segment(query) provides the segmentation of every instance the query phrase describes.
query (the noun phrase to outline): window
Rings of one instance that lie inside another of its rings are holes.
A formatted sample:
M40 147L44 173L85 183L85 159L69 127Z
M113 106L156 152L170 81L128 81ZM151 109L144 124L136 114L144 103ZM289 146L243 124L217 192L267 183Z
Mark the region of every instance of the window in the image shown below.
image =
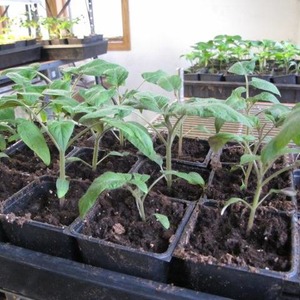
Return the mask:
M128 0L85 0L86 9L82 9L82 5L79 5L78 1L83 2L81 0L74 0L70 2L69 11L71 18L81 17L85 24L74 25L74 33L76 34L87 35L94 31L96 33L103 34L105 38L107 38L109 42L108 46L108 50L130 50L130 37L129 14L129 9ZM94 28L90 28L89 19L94 24ZM93 11L90 10L90 4L92 5Z

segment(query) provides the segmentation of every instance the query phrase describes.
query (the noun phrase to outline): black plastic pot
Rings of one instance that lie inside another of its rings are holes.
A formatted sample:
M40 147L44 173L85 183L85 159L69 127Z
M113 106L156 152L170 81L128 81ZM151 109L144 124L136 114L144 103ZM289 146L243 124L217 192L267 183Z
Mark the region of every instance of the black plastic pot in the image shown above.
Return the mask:
M194 212L187 225L179 245L175 251L170 270L171 278L170 282L183 287L192 289L234 299L260 299L264 300L269 299L299 299L300 291L299 264L300 257L299 246L299 231L296 214L293 213L289 215L291 227L291 265L290 270L283 272L247 267L238 267L226 265L220 262L219 264L201 262L201 258L196 258L195 251L190 259L183 253L189 249L188 245L190 236L197 221L201 205L212 205L211 203L207 202L200 205ZM213 219L210 226L214 226L214 221Z
M110 300L132 300L136 299L143 300L159 300L163 299L168 300L220 300L225 298L194 291L158 282L151 281L127 275L114 272L61 258L56 257L36 252L5 243L0 243L0 263L1 267L0 278L0 290L12 293L17 294L22 298L50 300L72 300L70 299L83 300L103 299Z
M224 75L222 73L218 74L208 73L201 73L200 76L200 81L224 81Z
M18 246L56 256L75 260L79 260L79 257L76 242L73 238L63 233L64 226L57 226L32 220L28 217L21 217L15 218L15 214L22 212L29 202L34 198L38 198L47 197L47 194L54 193L56 189L55 184L55 178L45 176L31 183L5 201L3 205L3 213L1 216L1 221L3 230L9 242Z
M285 75L273 75L272 80L273 83L278 84L296 84L296 75L294 74L289 74Z
M97 212L96 207L94 207L83 220L78 218L70 227L66 228L66 233L76 238L84 262L91 265L96 266L126 274L162 282L167 282L168 278L169 264L175 247L179 240L185 225L187 222L193 210L195 203L172 198L172 201L178 201L186 205L186 209L183 217L169 243L167 250L162 253L155 253L122 245L117 244L101 239L85 235L82 232L85 222L92 222L93 217ZM115 199L115 201L123 201L123 199Z
M241 75L231 74L226 74L224 75L225 81L230 82L245 82L245 76Z
M199 81L200 79L200 73L185 73L184 76L184 80L195 81Z

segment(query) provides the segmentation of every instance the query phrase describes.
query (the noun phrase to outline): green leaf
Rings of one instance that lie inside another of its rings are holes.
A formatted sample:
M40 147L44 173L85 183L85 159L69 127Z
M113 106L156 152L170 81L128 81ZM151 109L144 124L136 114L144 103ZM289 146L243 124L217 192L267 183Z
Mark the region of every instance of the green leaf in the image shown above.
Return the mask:
M18 74L20 77L31 81L34 77L36 77L39 67L40 69L40 64L36 63L37 64L33 64L25 66L12 68L1 71L2 76L3 75L6 75L7 77L12 76L9 74Z
M9 157L6 153L2 152L0 152L0 158L9 158Z
M265 102L269 102L277 104L278 103L280 103L278 99L272 94L268 92L263 92L253 97L248 98L248 101L252 101L250 102L255 103L259 101Z
M171 92L172 91L178 91L181 87L182 82L180 77L177 75L173 75L171 76L163 77L158 80L157 84L162 88L167 91Z
M155 216L157 221L160 222L163 227L167 230L170 228L170 223L168 217L162 214L156 213L153 215Z
M148 82L155 84L157 84L157 83L161 78L169 76L168 75L165 71L161 70L158 70L154 72L144 72L142 75L143 79Z
M63 198L65 196L69 189L69 181L65 179L57 178L56 183L57 194L58 198Z
M275 94L279 96L281 95L279 90L278 89L274 84L270 82L259 78L253 77L249 84L254 87L258 89L262 90Z
M117 64L111 63L101 59L94 59L90 61L77 67L73 67L64 69L64 73L78 74L83 75L88 75L98 77L102 76L104 73L111 69L115 69L119 67L121 67Z
M110 172L106 172L99 177L95 179L88 189L86 193L80 198L79 202L79 206L80 216L83 217L94 204L100 194L106 190L111 190L119 188L130 181L132 177L132 174L127 174Z
M229 206L239 202L241 202L246 206L250 208L252 207L244 200L240 198L234 197L232 198L231 198L225 202L224 206L221 211L221 215L223 215L226 210Z
M229 141L243 142L244 140L242 136L240 135L229 133L218 133L213 136L210 136L208 139L209 144L212 150L216 153L222 149L226 143L231 142Z
M190 172L188 173L172 170L170 171L163 171L164 174L169 175L174 175L187 181L189 184L198 185L202 187L205 185L204 179L202 177L199 173L195 172Z
M38 127L32 122L28 120L23 119L19 119L18 122L17 130L20 137L26 145L38 155L46 165L50 165L50 152L47 144L43 135Z
M74 123L71 121L66 120L64 121L52 121L48 126L49 131L51 135L52 135L59 146L59 150L64 152L67 150L68 144L69 141L72 135L74 128Z
M15 111L13 108L9 108L3 109L5 108L1 109L0 110L0 121L10 121L15 119Z
M232 65L228 70L228 72L233 73L239 75L247 75L252 74L255 68L255 61L253 60L250 61L247 61L237 62Z
M291 197L295 197L297 195L297 191L290 187L286 188L280 189L271 189L269 193L281 194Z
M150 176L146 174L143 174L133 173L133 177L130 181L129 183L134 185L138 187L137 188L145 194L149 193L148 192L148 188L146 184L147 181L149 180Z
M106 76L106 82L112 86L114 87L118 87L124 85L129 73L128 72L124 67L123 67L120 66L113 69L106 70L106 71L102 73Z
M222 100L211 98L199 99L201 98L193 98L183 103L172 103L170 110L170 115L174 115L176 116L181 115L194 116L205 117L203 118L213 117L221 119L227 122L238 122L250 127L253 125L250 118L237 111L228 105Z
M125 100L122 104L131 106L136 109L141 110L139 111L147 110L158 113L163 113L162 108L166 107L167 106L169 102L168 98L167 98L163 96L158 96L150 92L137 92L130 98Z
M85 100L88 104L97 106L98 107L110 100L111 100L111 98L115 96L116 92L113 88L108 90L103 87L104 86L98 85L96 85L88 89L81 89L79 93Z
M149 133L144 126L137 122L131 121L126 122L122 120L112 119L105 119L103 120L113 127L115 127L122 131L126 139L131 143L148 158L160 165L162 165L162 160L161 156L156 153L153 146L153 142Z
M79 119L80 123L88 125L92 125L97 122L100 121L109 123L114 122L112 118L111 120L106 117L110 116L113 117L118 115L123 117L126 116L130 115L134 108L120 105L116 106L114 105L103 108L102 108L94 112L88 113ZM116 118L116 123L118 122Z
M146 81L157 85L167 91L176 91L180 89L181 87L181 78L177 75L169 75L165 72L161 70L157 70L159 71L151 72L146 72L142 74L142 76L145 80Z
M286 120L278 134L268 142L261 152L261 158L263 163L266 164L270 161L277 157L284 148L293 140L297 145L300 145L300 124L299 120L300 116L300 108L296 107L287 115Z
M260 156L257 155L245 154L243 155L242 155L240 159L240 163L241 165L248 164L257 160L260 160Z

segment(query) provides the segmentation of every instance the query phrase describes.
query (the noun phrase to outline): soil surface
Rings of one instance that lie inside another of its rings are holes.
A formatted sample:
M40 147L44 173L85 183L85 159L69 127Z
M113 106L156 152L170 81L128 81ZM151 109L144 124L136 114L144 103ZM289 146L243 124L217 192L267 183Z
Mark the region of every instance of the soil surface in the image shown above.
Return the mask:
M251 271L255 272L257 268L279 271L288 271L291 267L290 257L291 253L291 233L290 229L291 225L290 218L286 215L277 214L266 208L258 209L253 229L248 236L246 232L248 212L243 206L237 205L230 207L222 217L219 208L214 206L204 205L199 208L199 214L196 218L196 222L194 230L192 230L188 244L182 249L177 252L179 256L204 263L209 263L231 265L235 265L245 267L249 267Z
M198 200L202 196L204 191L204 187L197 185L190 184L185 180L179 178L173 175L173 181L171 189L168 188L165 179L161 179L153 188L153 191L171 197L187 200L193 201ZM172 169L177 171L184 172L195 172L201 175L205 182L207 184L210 173L208 169L195 166L186 165L181 163L173 162ZM143 174L149 174L151 177L149 181L149 185L153 183L155 180L161 176L160 168L154 163L148 160L146 160L140 167L136 172Z
M111 155L104 158L108 153L107 151L100 151L99 154L98 161L102 160L98 165L96 171L93 171L90 167L79 161L71 163L66 169L67 175L71 178L88 180L92 181L96 178L102 174L107 171L119 172L126 173L130 171L138 160L138 156L128 152L123 156L119 156ZM91 165L93 153L93 149L89 148L82 148L76 153L73 155L80 158Z
M19 224L29 219L62 227L70 225L79 215L78 201L88 188L90 182L80 180L72 180L70 183L70 188L65 198L63 207L59 207L59 201L55 191L55 180L45 181L47 182L42 181L37 185L33 185L31 189L27 189L25 196L23 196L20 204L14 205L9 210L8 219L12 221L17 217L23 217L16 220Z
M205 140L196 139L190 138L185 138L183 139L182 148L182 155L178 155L178 138L175 138L172 148L172 158L181 160L202 163L204 163L208 158L210 147L207 141ZM160 141L157 137L154 142L154 146L158 153L159 153L164 156L166 152L164 145L162 145Z
M197 201L205 191L210 198L217 199L221 208L225 200L233 196L252 199L253 192L240 192L241 175L240 171L228 172L229 166L219 164L215 169L214 181L203 189L197 186L191 185L180 179L174 181L171 193L167 188L163 179L152 191L151 198L147 198L145 203L147 222L141 222L134 200L127 190L122 196L119 190L104 194L98 208L104 218L100 220L99 211L96 215L100 223L94 226L91 221L86 223L85 234L96 236L122 244L133 243L136 248L160 253L166 250L185 209L185 204L172 204L167 196ZM285 217L275 218L273 214L280 210L293 209L293 204L283 196L278 203L273 195L259 211L255 221L255 227L249 236L245 233L247 217L248 211L240 205L235 205L226 211L225 215L221 217L219 208L202 207L197 224L196 234L191 235L191 245L187 247L186 255L195 260L195 253L200 253L199 260L209 263L213 262L235 264L243 266L247 264L254 268L266 268L287 271L290 267L289 259L291 240L289 231L290 221ZM91 171L81 163L75 163L67 169L67 174L72 180L71 188L66 197L66 205L63 210L59 207L54 185L39 197L30 197L42 202L36 203L24 210L21 222L29 218L58 225L67 226L78 216L78 200L95 177L106 171L129 172L138 158L132 154L124 157L109 157L99 165L98 175L90 175ZM44 166L39 159L29 152L22 150L11 156L9 161L1 159L0 164L0 199L4 200L41 175L52 175L57 174L57 159L53 161L51 166ZM186 165L174 163L174 170L189 172L199 172L207 184L211 169L200 168L194 169ZM139 172L151 175L150 184L160 175L159 169L155 164L147 162ZM152 214L158 212L168 216L172 225L169 230L165 230ZM272 181L272 188L282 188L290 185L290 176L286 173L279 184ZM86 161L91 161L91 151L83 156ZM282 162L278 162L274 166L273 172L278 168L282 168ZM255 179L251 179L249 186L255 186ZM104 237L105 232L110 234L109 238ZM38 209L42 210L42 216L38 214ZM20 160L16 158L22 153Z
M82 232L83 234L119 244L129 246L134 248L157 253L162 253L166 251L172 238L176 231L179 223L180 223L185 212L186 204L172 200L169 198L153 193L147 197L144 204L146 217L146 222L143 222L139 216L135 201L130 192L119 189L105 194L104 196L100 198L93 212L93 216L89 219L86 219ZM153 213L159 213L168 216L170 223L170 229L165 229L156 219Z

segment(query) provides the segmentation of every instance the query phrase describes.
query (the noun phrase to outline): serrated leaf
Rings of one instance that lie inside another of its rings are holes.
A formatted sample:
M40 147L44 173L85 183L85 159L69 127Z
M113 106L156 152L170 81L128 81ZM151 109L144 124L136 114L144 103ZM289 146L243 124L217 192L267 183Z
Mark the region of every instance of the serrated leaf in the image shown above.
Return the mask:
M142 75L143 79L148 82L155 84L162 78L168 76L168 75L165 71L161 70L158 70L154 72L144 72Z
M270 82L259 78L253 77L249 84L254 87L258 89L262 90L275 94L279 96L281 95L279 90L278 89L274 84Z
M118 87L124 85L129 73L128 72L124 67L118 66L118 67L104 71L103 74L104 75L106 76L106 82L110 85L116 87Z
M81 89L79 93L85 100L89 105L94 105L98 107L107 102L113 97L115 96L116 92L114 89L106 89L102 86L101 85L97 85L87 89Z
M233 64L228 70L228 72L233 73L239 75L248 75L252 73L254 71L255 67L255 61L253 60L251 61L240 61Z
M181 87L182 82L180 77L177 75L171 75L173 76L162 77L162 78L158 80L157 84L162 88L167 91L171 92L172 91L178 91Z

